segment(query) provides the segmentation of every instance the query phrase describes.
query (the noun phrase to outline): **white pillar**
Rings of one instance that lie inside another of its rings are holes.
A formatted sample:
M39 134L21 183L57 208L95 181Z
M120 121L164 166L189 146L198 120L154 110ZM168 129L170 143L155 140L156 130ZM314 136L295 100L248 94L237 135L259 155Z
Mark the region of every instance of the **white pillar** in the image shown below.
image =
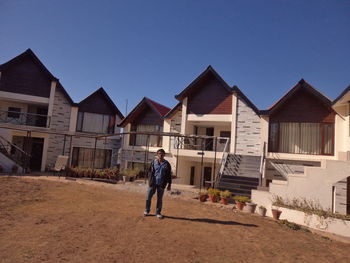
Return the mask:
M237 121L237 114L238 114L237 110L238 98L236 93L233 93L232 96L232 111L231 130L231 136L230 149L230 153L235 153L236 149L236 139Z
M53 111L54 101L55 94L57 83L56 81L51 81L51 87L49 100L48 113L49 119L48 117L47 123L47 127L48 125L50 120L49 120L52 116Z
M183 99L182 104L182 112L181 129L181 134L185 135L186 131L187 117L187 105L188 97L187 97Z
M69 130L70 132L74 132L76 131L77 121L78 111L78 107L72 106L71 108L70 121Z

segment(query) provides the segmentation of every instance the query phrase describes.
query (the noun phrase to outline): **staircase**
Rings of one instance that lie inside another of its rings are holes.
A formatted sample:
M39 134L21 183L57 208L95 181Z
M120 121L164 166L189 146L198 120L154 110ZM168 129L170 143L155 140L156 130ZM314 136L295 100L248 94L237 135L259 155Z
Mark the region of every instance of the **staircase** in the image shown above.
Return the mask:
M18 172L22 172L25 166L26 162L30 160L30 155L28 154L18 147L5 139L5 138L0 135L0 164L5 172L9 172L13 169L11 168L15 165L18 166Z
M231 191L235 195L239 195L246 196L250 198L252 189L256 189L259 185L260 172L261 158L260 156L252 156L242 155L228 154L223 170L218 183L217 188L221 190L227 190Z

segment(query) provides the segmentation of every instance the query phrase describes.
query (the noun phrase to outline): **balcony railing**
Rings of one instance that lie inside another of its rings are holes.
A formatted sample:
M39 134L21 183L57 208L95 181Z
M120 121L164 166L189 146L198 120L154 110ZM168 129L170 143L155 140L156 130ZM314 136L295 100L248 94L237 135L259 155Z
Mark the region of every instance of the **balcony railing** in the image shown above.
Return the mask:
M18 125L22 125L40 127L49 127L50 125L50 120L51 120L50 116L37 114L29 113L25 113L13 111L0 111L0 123L8 123Z
M217 139L211 138L207 138L185 137L179 137L175 140L174 144L174 148L184 149L189 150L194 150L198 151L202 150L207 151L213 151L222 152L225 150L225 146L229 148L229 144L227 145L229 138L223 137L217 137Z

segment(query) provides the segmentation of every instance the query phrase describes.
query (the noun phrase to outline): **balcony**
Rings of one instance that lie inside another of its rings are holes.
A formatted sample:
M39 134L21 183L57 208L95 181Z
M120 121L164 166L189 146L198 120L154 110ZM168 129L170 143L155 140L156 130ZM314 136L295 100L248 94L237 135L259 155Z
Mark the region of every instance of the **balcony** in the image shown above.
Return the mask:
M51 120L50 116L39 114L30 113L26 113L15 111L0 111L0 123L4 123L18 125L30 126L39 127L43 127L48 128L50 125L50 120Z
M230 151L230 138L224 137L217 137L216 141L215 138L207 136L209 138L203 138L206 136L200 136L191 135L195 137L179 137L175 139L173 147L175 151L179 148L179 155L185 156L189 156L198 157L198 152L205 151L205 156L213 159L216 155L216 153L221 153Z

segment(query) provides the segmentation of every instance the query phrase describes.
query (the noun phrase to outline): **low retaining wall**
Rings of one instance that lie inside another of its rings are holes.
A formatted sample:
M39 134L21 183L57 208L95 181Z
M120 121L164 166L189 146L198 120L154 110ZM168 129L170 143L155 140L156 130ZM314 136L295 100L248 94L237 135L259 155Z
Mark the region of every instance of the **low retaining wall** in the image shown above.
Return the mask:
M324 218L317 215L312 214L312 215L304 213L304 212L287 208L279 207L278 210L282 211L280 219L285 219L291 222L304 226L317 230L325 232L334 234L345 237L350 238L350 221L343 220L334 218ZM252 201L257 204L257 207L261 205L266 207L267 211L266 215L272 218L272 211L271 213L272 203L272 196L270 192L256 190L252 190Z

